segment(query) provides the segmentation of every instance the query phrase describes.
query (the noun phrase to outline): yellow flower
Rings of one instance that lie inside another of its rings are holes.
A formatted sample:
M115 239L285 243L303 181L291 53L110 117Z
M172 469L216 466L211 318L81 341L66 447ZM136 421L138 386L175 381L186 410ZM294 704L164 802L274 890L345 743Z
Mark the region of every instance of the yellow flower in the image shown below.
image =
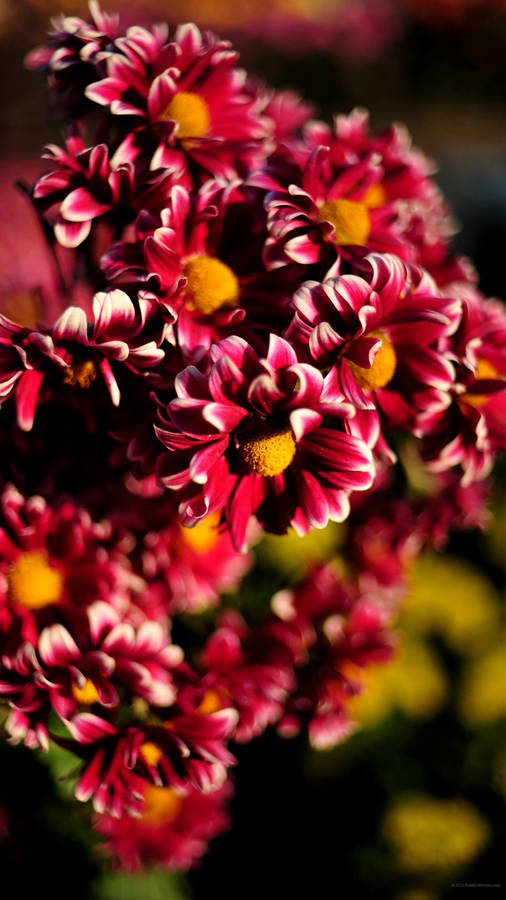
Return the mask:
M499 620L499 605L497 595L487 578L477 569L465 561L446 555L440 556L435 553L426 553L413 565L411 586L406 600L402 616L402 626L408 630L424 634L431 632L441 635L452 649L460 653L478 653L496 632Z
M424 795L412 795L399 799L387 813L382 826L383 835L393 847L399 866L404 869L417 872L454 869L467 863L479 854L489 839L489 826L475 808L464 799L441 800Z
M436 654L420 640L406 640L398 649L392 661L381 666L369 667L362 676L364 692L353 698L350 704L350 714L365 726L371 726L387 717L396 708L405 713L408 717L416 720L428 718L436 713L441 707L446 699L448 692L447 679Z
M506 717L506 646L503 639L499 644L493 647L484 655L470 663L464 674L459 696L459 709L465 721L473 725L478 725L492 722L499 718Z

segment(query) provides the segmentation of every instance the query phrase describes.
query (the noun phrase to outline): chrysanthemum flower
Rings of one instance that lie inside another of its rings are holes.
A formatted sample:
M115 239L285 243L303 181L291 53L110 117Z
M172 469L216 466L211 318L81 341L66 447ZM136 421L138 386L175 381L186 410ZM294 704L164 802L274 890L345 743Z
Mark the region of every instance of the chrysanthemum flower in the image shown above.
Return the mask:
M172 787L156 786L145 780L140 816L124 816L119 818L109 815L95 815L93 822L94 828L106 840L100 847L108 856L112 856L116 864L126 871L137 871L148 865L160 865L171 870L187 870L198 862L206 851L209 841L229 826L229 819L226 806L232 792L232 787L229 780L220 788L208 794L203 794L191 788L184 794Z
M107 145L102 143L89 147L80 136L71 136L66 143L66 150L54 145L47 146L43 157L55 163L57 167L41 176L34 184L32 192L36 208L42 213L50 212L50 218L54 223L55 236L62 246L73 248L81 244L90 234L93 224L97 221L106 222L112 234L116 234L129 225L139 209L157 211L164 207L172 184L188 181L183 161L179 168L168 168L137 174L134 165L134 154L130 138L125 139L111 156Z
M461 306L458 301L440 296L437 287L427 273L387 254L366 256L361 267L364 276L346 275L321 283L307 281L294 296L295 315L286 335L298 346L305 346L317 366L334 368L342 394L359 409L380 409L394 426L414 430L423 411L446 406L448 392L454 381L454 370L442 342L458 325Z
M113 52L105 60L106 76L87 86L85 93L89 100L108 108L113 115L132 118L138 133L142 132L152 145L151 169L173 164L174 149L182 151L206 170L229 177L234 174L236 163L242 152L247 152L249 143L257 144L267 138L270 124L259 116L259 102L245 90L246 74L234 66L237 56L228 42L219 40L209 33L202 34L193 23L178 27L169 41L167 26L158 25L148 29L137 27L128 30L126 36L116 39Z
M158 437L171 452L161 457L159 474L164 485L181 493L180 513L184 522L190 525L216 509L222 509L234 543L239 548L244 546L248 521L253 514L267 530L283 533L290 523L302 534L312 527L324 527L329 519L341 521L349 514L349 491L367 489L372 483L374 465L370 449L362 439L346 432L347 419L354 411L314 367L299 362L293 348L281 338L271 335L267 356L263 360L242 338L232 337L211 347L212 364L206 377L194 367L187 367L176 379L177 398L170 402L157 430Z
M59 394L67 387L90 388L100 374L113 404L120 405L120 391L110 360L123 364L129 369L140 374L158 364L164 357L164 351L160 347L167 327L161 315L156 297L142 291L134 302L123 290L96 293L91 309L87 311L79 306L68 306L51 326L35 330L33 325L20 324L0 314L0 398L5 399L15 391L19 426L30 431L43 382L50 395Z
M325 263L327 269L342 259L353 261L370 250L394 253L407 261L431 268L442 282L468 278L470 269L464 263L451 258L447 241L455 229L436 185L430 177L434 167L421 152L411 148L409 136L400 126L393 126L374 138L368 134L368 116L363 110L355 110L349 117L337 115L333 131L325 123L309 122L304 131L304 140L276 152L263 172L253 174L251 181L269 191L265 200L268 217L269 236L265 246L265 261L268 268L276 268L292 261L302 265Z
M147 603L151 605L156 594L159 598L160 608L173 615L179 612L198 612L219 602L220 593L233 591L238 587L241 578L251 566L253 561L251 554L237 552L227 529L220 528L220 513L216 510L191 528L185 527L180 521L175 503L170 503L172 523L158 529L150 528L142 539L140 550L142 555L141 572L146 584ZM167 510L167 501L161 506Z
M315 568L294 591L281 591L272 598L273 611L283 620L289 634L293 629L301 635L307 650L306 658L301 654L296 662L297 685L287 703L278 728L281 734L290 736L307 727L310 742L315 749L328 749L347 738L356 728L348 707L350 698L363 689L363 680L357 679L356 671L371 664L386 661L392 654L393 636L388 626L391 616L388 606L361 594L356 583L342 581L332 564Z
M1 497L0 536L0 622L2 653L8 652L18 646L20 640L30 641L36 646L42 628L56 622L64 622L74 627L85 619L86 608L102 599L123 614L128 610L131 593L141 581L130 571L118 539L114 537L110 523L106 521L93 522L88 512L75 506L71 501L59 501L50 506L41 496L23 497L13 485L7 485Z
M383 834L393 847L398 863L402 868L413 872L436 871L449 871L470 862L485 846L489 838L489 827L477 810L465 799L438 799L424 795L411 795L398 798L386 814L382 828Z
M423 457L430 471L443 472L458 465L464 485L469 485L474 481L487 475L498 451L506 446L506 316L503 305L498 301L484 298L478 291L470 287L459 285L454 290L462 302L463 312L459 327L448 343L448 353L453 356L456 366L455 383L448 393L444 407L427 411L422 418L421 426L426 436L423 445Z
M36 645L27 642L21 646L15 656L3 655L0 673L0 693L9 701L12 711L6 724L6 732L14 742L24 739L32 743L32 736L36 731L43 747L48 747L48 728L42 741L39 720L52 709L77 738L90 739L90 726L96 740L98 734L114 733L115 729L109 720L111 710L118 710L120 699L118 688L144 699L153 706L171 706L177 691L170 671L182 662L183 654L179 647L172 645L164 627L159 623L145 622L136 630L124 621L108 602L97 602L88 608L86 627L82 624L72 633L59 622L44 628ZM98 710L102 707L102 713L82 713L82 708ZM84 729L73 721L81 723L80 712L87 724ZM38 728L31 723L34 712Z
M246 337L281 330L289 322L289 298L299 283L291 270L267 274L260 259L264 236L265 218L258 192L245 189L240 181L226 183L218 179L210 179L198 191L190 192L180 185L172 189L166 207L159 216L139 215L136 225L136 242L115 242L103 257L102 266L108 278L121 281L126 278L149 284L150 289L156 292L162 306L174 322L172 342L178 347L187 363L197 362L214 342L233 333ZM248 232L249 239L246 243L241 236Z
M230 610L221 614L214 630L204 647L200 657L201 678L196 687L197 695L200 699L199 709L211 711L233 704L240 716L234 735L236 741L245 742L262 733L268 725L274 724L280 719L289 695L295 685L293 662L287 648L267 623L264 627L249 628L242 617L234 611Z
M88 762L76 789L76 798L84 803L92 797L95 811L101 814L106 812L118 817L126 813L138 815L143 806L146 778L156 787L171 787L186 794L191 788L206 793L221 788L226 779L226 769L236 761L226 747L225 742L231 735L237 721L237 712L230 708L212 712L177 712L158 725L131 726L112 735L99 734L95 716L84 713L74 718L70 726L75 739L82 744L89 743Z
M119 33L119 16L109 15L102 10L97 0L89 0L90 22L85 22L81 17L60 15L54 21L54 29L50 34L47 44L37 47L26 56L26 65L30 68L49 71L50 82L57 105L65 112L74 116L83 109L83 89L96 75L95 63L109 51L112 43Z

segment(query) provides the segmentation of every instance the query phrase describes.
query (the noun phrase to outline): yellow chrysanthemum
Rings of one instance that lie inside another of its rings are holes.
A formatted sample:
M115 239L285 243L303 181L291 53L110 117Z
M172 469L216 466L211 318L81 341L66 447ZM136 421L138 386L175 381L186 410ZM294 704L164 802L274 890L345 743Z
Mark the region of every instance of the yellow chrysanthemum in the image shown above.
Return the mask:
M364 689L363 693L353 698L350 704L350 714L366 726L372 726L390 715L394 709L399 709L409 717L416 720L428 718L436 713L441 707L446 699L448 692L447 679L436 654L422 642L410 640L401 645L392 662L364 670L365 678L363 676Z
M497 629L499 618L499 602L493 587L485 576L468 562L446 555L441 557L435 553L426 553L413 565L411 586L405 604L401 623L407 630L424 634L432 631L442 636L450 647L459 653L478 652L483 648Z
M424 795L412 795L400 799L390 808L384 820L382 830L383 835L392 845L400 867L407 870L419 872L431 870L451 870L467 863L479 854L486 844L489 837L489 825L470 803L462 799L441 800Z
M472 725L479 725L488 723L500 718L506 717L506 645L503 639L499 644L493 647L485 654L471 663L464 674L459 696L459 709L465 721Z

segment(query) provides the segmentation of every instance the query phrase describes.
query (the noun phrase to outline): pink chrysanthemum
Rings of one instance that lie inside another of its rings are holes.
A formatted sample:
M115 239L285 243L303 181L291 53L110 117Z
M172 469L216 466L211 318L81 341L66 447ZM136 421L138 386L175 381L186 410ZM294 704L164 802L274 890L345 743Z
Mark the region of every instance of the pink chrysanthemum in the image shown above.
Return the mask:
M167 633L160 623L145 622L136 630L125 622L108 602L98 602L87 608L86 628L82 622L73 634L59 622L43 629L36 645L27 642L21 646L15 656L3 655L0 671L0 694L9 701L12 711L6 723L6 731L13 742L23 741L33 747L36 734L39 743L47 750L49 739L47 719L51 708L78 739L82 731L73 721L79 722L82 709L101 709L101 714L87 714L99 734L116 731L109 721L110 712L118 709L120 702L119 688L124 696L125 690L155 706L167 707L173 703L177 693L170 670L181 663L183 656L181 649L171 644Z
M458 325L461 306L456 299L441 297L435 283L423 270L407 265L395 256L377 254L366 257L361 267L364 276L346 275L321 283L306 282L294 296L295 317L286 335L299 346L305 346L314 362L321 367L333 366L342 393L358 410L380 409L394 426L413 430L426 409L445 407L448 392L454 381L454 370L449 358L444 352L443 341Z
M66 387L89 388L100 373L113 405L119 405L121 394L110 360L120 363L140 375L155 366L165 357L161 346L167 325L161 315L157 298L146 292L140 292L137 300L133 300L123 291L118 289L94 295L91 309L86 310L79 306L67 306L50 327L19 324L6 316L0 314L0 398L5 399L15 391L19 427L30 431L43 384L49 395L60 394Z
M197 362L214 342L231 334L253 335L259 331L279 331L288 320L289 298L298 283L291 272L265 273L261 258L265 219L257 191L246 190L240 181L226 183L213 178L192 194L180 185L172 189L166 207L158 218L141 213L137 221L136 243L123 242L115 243L103 257L102 265L107 277L121 281L126 278L138 278L141 284L147 281L174 322L172 337L187 363ZM241 237L245 232L250 236L246 243Z
M159 212L165 205L172 185L189 180L185 175L184 164L178 169L171 168L148 171L140 175L136 173L134 163L135 154L129 137L118 146L112 158L105 143L89 147L79 135L68 138L65 151L54 144L46 147L44 157L56 163L57 167L41 176L34 184L32 193L37 210L45 214L49 211L57 239L62 246L73 248L78 246L89 236L94 222L106 223L111 236L119 233L130 224L139 209Z
M146 780L143 791L142 806L138 817L124 816L119 818L109 815L95 816L93 824L97 832L107 840L100 847L108 856L112 856L116 864L126 871L137 871L148 865L160 865L171 870L187 870L198 862L207 850L208 842L229 826L229 816L225 807L232 793L232 787L229 779L222 787L209 794L202 794L191 788L184 794L171 787L155 786Z
M425 459L432 471L442 472L457 465L461 468L464 486L487 475L499 449L506 448L506 316L503 305L498 301L486 299L475 289L460 285L455 288L462 302L463 312L461 324L449 344L449 352L454 356L457 370L456 382L443 409L427 412L422 424L427 434L423 449Z
M200 698L199 708L210 711L233 704L240 717L233 738L240 742L245 742L262 733L268 725L274 724L280 719L287 699L295 684L292 658L285 645L269 627L250 628L237 612L229 610L222 613L213 632L203 649L200 660L202 675L197 687L197 693Z
M447 244L454 228L439 191L431 178L432 164L418 151L412 149L407 133L396 125L374 138L369 136L367 113L358 109L348 117L336 116L334 131L322 122L310 122L304 130L304 140L277 151L263 172L253 174L251 182L269 191L266 197L269 236L266 242L264 256L267 267L271 269L293 262L303 265L321 263L330 269L342 260L352 261L371 251L394 253L407 261L431 268L445 282L469 278L469 267L456 259L452 264Z
M23 497L13 485L7 485L1 497L0 536L0 628L3 654L18 646L21 639L37 644L42 628L56 622L64 622L73 626L83 623L87 607L102 599L123 614L128 610L132 590L136 588L140 579L131 572L118 539L113 536L110 522L93 522L86 511L77 507L70 501L59 500L51 508L41 496Z
M128 30L126 36L115 39L114 50L105 60L106 75L88 86L85 92L89 100L108 108L113 115L133 118L139 143L145 141L150 150L152 168L174 164L174 151L182 152L214 175L232 176L242 152L247 154L249 145L265 141L269 132L268 122L259 116L259 101L245 89L246 74L234 66L237 56L228 42L219 40L209 33L201 34L194 23L179 26L169 41L167 26L157 25L149 29L137 27Z
M196 712L177 712L161 724L128 727L124 732L109 728L109 736L103 726L103 720L90 714L80 714L71 722L73 735L80 744L89 744L88 763L76 789L76 798L83 803L92 798L95 811L101 814L107 812L117 817L126 813L136 815L142 810L146 778L157 787L172 787L184 794L192 788L204 793L220 789L226 780L226 769L236 761L226 747L225 742L231 735L237 721L237 712L230 708L209 714Z
M298 732L303 726L307 727L311 745L317 749L329 749L347 738L355 729L355 724L350 718L347 706L347 700L361 689L361 684L347 674L350 669L387 660L392 654L393 636L388 627L390 612L387 606L364 595L353 582L345 584L330 565L320 567L311 572L295 591L280 591L273 599L273 609L291 630L296 629L305 634L308 654L297 670L298 679L296 688L286 706L285 713L278 726L280 733L289 736Z
M253 514L267 530L284 532L290 523L302 534L312 527L323 527L329 519L341 521L349 514L349 491L367 489L372 483L374 467L371 451L364 441L346 430L353 409L334 388L335 379L327 380L313 367L299 362L291 344L271 334L268 352L264 360L241 338L231 337L211 347L211 364L207 377L194 367L189 367L176 377L177 398L170 402L157 430L158 438L171 452L161 457L159 473L162 482L171 489L181 491L180 513L184 522L190 526L213 510L223 509L235 546L244 547L248 521Z

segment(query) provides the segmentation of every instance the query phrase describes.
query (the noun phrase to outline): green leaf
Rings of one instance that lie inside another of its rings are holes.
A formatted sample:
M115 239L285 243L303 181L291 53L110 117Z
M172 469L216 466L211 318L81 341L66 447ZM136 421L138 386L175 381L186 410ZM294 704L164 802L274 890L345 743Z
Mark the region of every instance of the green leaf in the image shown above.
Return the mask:
M142 874L130 874L118 873L105 875L96 883L93 895L93 900L144 900L190 900L190 896L182 876L158 869L154 869Z

